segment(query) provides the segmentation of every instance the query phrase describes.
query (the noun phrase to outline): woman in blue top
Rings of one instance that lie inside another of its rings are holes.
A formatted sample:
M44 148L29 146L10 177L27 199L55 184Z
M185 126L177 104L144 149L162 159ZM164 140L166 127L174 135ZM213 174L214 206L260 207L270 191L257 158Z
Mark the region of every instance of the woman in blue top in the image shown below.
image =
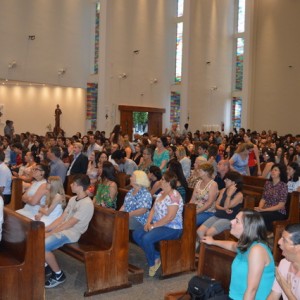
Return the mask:
M254 145L251 143L244 143L240 144L235 152L235 154L230 158L229 162L231 166L231 169L238 172L243 175L250 175L250 172L248 164L249 154L249 149L253 149Z
M146 223L152 204L152 197L148 189L150 185L150 182L147 175L144 171L135 170L130 178L130 183L133 188L129 190L125 197L123 206L120 209L120 211L124 211L129 213L129 229L134 230L139 228L143 228Z
M235 236L238 240L237 242L233 241L214 240L212 237L208 236L203 237L202 242L211 245L215 245L231 251L238 252L232 264L231 271L231 278L229 292L230 299L236 300L255 299L259 300L266 299L271 290L274 279L275 271L275 266L272 254L267 243L267 234L265 225L263 219L259 213L252 210L243 210L237 214L236 218L231 221L231 229L230 233Z
M167 167L167 164L170 159L169 151L166 148L168 145L167 137L163 136L157 139L157 147L154 152L153 160L153 164L161 169L162 172L165 172Z

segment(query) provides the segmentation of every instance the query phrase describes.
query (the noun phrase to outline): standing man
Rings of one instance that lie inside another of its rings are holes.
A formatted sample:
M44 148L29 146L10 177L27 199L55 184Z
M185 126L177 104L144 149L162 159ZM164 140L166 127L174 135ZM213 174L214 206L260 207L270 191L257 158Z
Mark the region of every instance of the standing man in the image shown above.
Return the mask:
M12 174L10 170L5 163L5 153L2 151L0 151L0 196L2 193L3 200L5 205L9 204L11 200L11 188L12 178Z
M9 120L6 120L6 126L4 128L4 136L6 136L10 138L10 140L12 140L14 133L13 121Z
M49 270L52 271L50 278L45 283L45 288L52 288L62 283L66 280L66 276L59 266L53 251L61 247L65 244L77 242L82 234L87 230L89 223L92 218L94 210L94 206L92 201L88 196L86 191L90 185L90 181L87 175L80 174L75 176L73 181L71 184L72 192L77 195L70 199L66 208L63 214L51 224L45 228L45 252L46 268L45 273L48 273Z
M65 165L61 159L60 160L61 152L61 151L59 147L52 147L48 150L47 155L47 157L50 161L50 172L49 176L58 176L61 178L62 182L63 183L64 183L66 175L67 169Z

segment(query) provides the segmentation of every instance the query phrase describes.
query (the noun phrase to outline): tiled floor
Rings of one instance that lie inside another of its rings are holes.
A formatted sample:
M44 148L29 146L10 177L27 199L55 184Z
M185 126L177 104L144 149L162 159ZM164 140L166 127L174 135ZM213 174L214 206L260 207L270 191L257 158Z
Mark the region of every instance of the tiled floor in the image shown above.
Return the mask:
M106 299L113 300L135 300L144 299L142 300L152 299L157 300L164 299L164 295L168 292L182 290L186 290L189 279L195 274L191 273L182 275L168 279L160 280L156 277L154 278L150 278L147 273L148 269L143 251L135 245L130 244L129 262L145 270L143 283L138 285L134 285L130 288L120 290L112 292L85 298L83 296L86 286L84 265L80 262L58 251L56 253L58 260L67 277L67 279L65 283L57 287L46 290L46 300L56 300L65 299L69 300L86 299L90 299L92 300L97 299L102 300Z

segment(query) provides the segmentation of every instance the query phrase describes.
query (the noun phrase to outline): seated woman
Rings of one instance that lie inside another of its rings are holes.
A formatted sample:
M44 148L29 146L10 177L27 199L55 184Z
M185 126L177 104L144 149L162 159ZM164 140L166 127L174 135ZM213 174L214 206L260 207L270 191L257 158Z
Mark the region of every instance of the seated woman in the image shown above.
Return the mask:
M129 190L125 197L123 206L120 209L120 211L124 211L129 213L129 229L132 230L142 228L145 226L152 204L152 197L148 189L150 183L146 173L142 171L135 170L130 178L130 182L133 189Z
M142 157L138 166L138 170L144 171L144 172L148 174L149 172L150 167L153 166L152 155L153 155L153 151L151 147L147 146L148 147L144 148Z
M60 216L63 212L63 208L66 204L65 197L65 193L63 185L60 176L50 176L48 179L46 198L45 205L41 205L39 209L37 214L34 219L40 221L44 222L46 226L50 224Z
M40 208L45 204L47 192L47 182L46 180L48 176L49 172L49 168L44 165L37 164L33 171L33 177L34 179L30 188L22 195L22 200L25 204L24 208L15 211L29 218L33 219L38 213Z
M25 165L20 167L18 173L13 171L12 174L13 174L13 178L19 178L22 180L23 192L25 192L27 188L29 188L33 179L33 169L36 165L32 152L27 152L24 158L26 164Z
M275 155L273 151L267 148L263 148L262 151L262 155L264 167L262 173L261 177L268 179L270 178L270 172L272 167L275 163Z
M92 198L94 196L95 192L95 186L97 182L98 178L98 163L101 151L95 150L90 154L87 171L86 173L90 179L90 185L87 191L88 195Z
M167 170L162 177L162 192L158 195L150 212L144 229L138 229L133 232L133 239L145 252L149 267L149 277L154 277L161 264L160 259L160 253L156 250L155 245L158 242L162 240L169 240L178 239L182 233L183 223L182 219L183 201L178 191L176 190L177 180L176 174Z
M177 146L176 152L176 156L182 167L183 171L183 173L186 179L190 177L191 169L191 159L186 155L186 151L185 147L180 145L181 146Z
M198 156L195 161L194 168L191 175L187 180L188 184L188 187L193 188L194 188L196 184L200 178L200 165L207 162L207 160L206 158L202 156Z
M273 232L273 227L272 222L276 220L281 220L286 219L286 213L285 204L288 196L287 179L286 169L284 165L274 164L271 169L271 176L270 180L265 183L264 190L262 197L259 203L259 206L254 208L256 211L260 212L265 222L268 231Z
M215 212L215 204L218 194L218 187L217 183L213 180L214 168L210 163L205 163L200 166L200 173L201 179L197 183L194 190L190 203L196 203L196 211L197 215L196 218L196 222L197 228L203 223L209 218L213 216Z
M140 161L143 156L143 152L144 148L143 148L141 143L137 143L134 147L136 152L131 154L131 158L138 166L140 163Z
M150 181L150 190L151 196L155 198L161 191L161 183L162 173L159 167L155 166L151 166L149 170L148 177Z
M216 211L213 217L212 217L207 220L198 228L197 233L201 241L204 236L213 236L218 234L226 230L230 229L231 223L230 221L234 219L240 210L242 206L243 198L242 189L243 183L242 175L239 173L234 171L230 171L226 173L224 178L225 184L225 188L221 190L216 203Z
M169 151L165 148L168 146L168 141L166 137L164 136L163 136L157 139L157 147L154 152L153 159L153 164L158 167L163 171L161 172L165 172L167 167L167 164L170 159Z
M274 279L275 266L272 254L268 246L266 230L263 220L259 213L251 210L243 210L237 214L236 218L231 221L231 229L230 233L235 236L238 240L237 242L233 241L214 240L212 237L208 236L203 237L202 242L211 245L215 245L231 251L238 252L232 264L231 271L231 278L229 290L229 298L232 299L258 299L256 300L266 299L271 290Z
M188 185L185 177L183 171L181 164L175 159L173 159L169 161L168 166L168 170L175 173L177 177L177 190L181 195L182 198L185 204L186 201L186 194L188 187Z
M299 181L300 172L298 164L296 162L292 162L288 164L287 169L288 182L287 183L288 189L288 193L292 193L292 192L296 191L300 192L300 179Z
M116 175L116 171L112 163L108 162L109 161L104 161L102 165L102 170L100 180L97 187L97 191L93 201L95 205L99 205L103 207L111 208L116 209L117 197L118 191Z

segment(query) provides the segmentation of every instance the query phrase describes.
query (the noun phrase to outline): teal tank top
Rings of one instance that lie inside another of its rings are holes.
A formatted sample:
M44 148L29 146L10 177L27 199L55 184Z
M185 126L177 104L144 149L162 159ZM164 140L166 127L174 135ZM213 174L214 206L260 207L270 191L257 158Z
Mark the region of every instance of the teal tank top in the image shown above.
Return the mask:
M255 299L258 300L266 299L271 291L275 276L275 266L272 254L268 246L262 243L254 242L248 249L246 252L242 253L238 250L237 254L232 264L231 269L231 279L229 293L229 297L234 300L242 300L247 287L248 267L248 257L250 250L254 245L258 244L265 248L268 253L270 259L270 263L264 268L260 282L257 290Z

